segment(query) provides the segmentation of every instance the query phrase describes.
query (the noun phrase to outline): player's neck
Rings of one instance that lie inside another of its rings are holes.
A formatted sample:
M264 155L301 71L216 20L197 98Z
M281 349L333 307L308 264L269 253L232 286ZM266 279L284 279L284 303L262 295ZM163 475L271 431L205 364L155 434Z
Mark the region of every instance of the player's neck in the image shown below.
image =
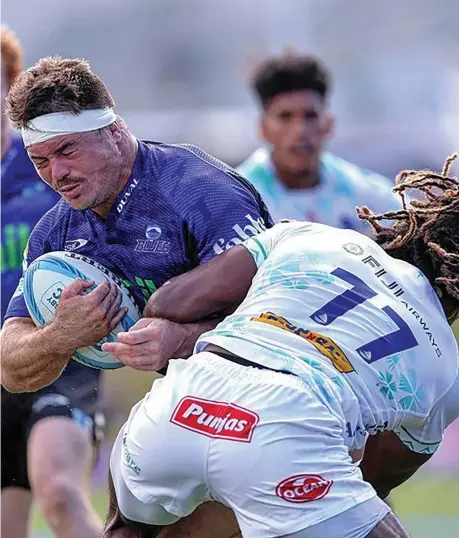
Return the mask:
M288 189L310 189L316 187L320 184L319 168L318 166L311 170L298 172L293 172L276 164L275 160L273 158L273 164L276 172L279 178Z
M136 138L129 132L124 135L126 136L124 144L123 152L125 156L124 162L125 164L125 168L121 176L121 182L116 196L121 193L128 181L132 173L133 167L137 156L138 148L138 143Z
M111 196L106 199L105 202L96 207L92 208L93 211L103 219L106 219L112 208L118 195L122 192L128 181L131 175L138 150L138 144L136 139L132 134L128 132L123 143L122 152L124 156L124 167L120 174L120 178L116 189Z

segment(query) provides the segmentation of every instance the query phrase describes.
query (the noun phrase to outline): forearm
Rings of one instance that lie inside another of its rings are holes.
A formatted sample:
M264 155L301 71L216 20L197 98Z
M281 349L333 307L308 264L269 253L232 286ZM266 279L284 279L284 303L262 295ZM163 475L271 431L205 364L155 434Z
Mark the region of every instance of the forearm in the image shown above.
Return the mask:
M250 287L257 268L251 254L244 246L235 246L224 253L215 257L207 263L168 281L151 296L144 311L144 317L153 318L162 318L179 323L189 323L204 320L216 314L231 312L243 301Z
M190 356L193 352L194 347L199 337L204 333L216 327L221 320L221 318L216 318L211 320L201 322L185 324L181 327L184 327L186 331L185 336L182 342L179 347L177 357L185 358Z
M73 351L69 349L64 339L60 338L51 325L36 328L30 319L13 319L6 323L1 333L2 356L1 360L2 366L2 383L8 391L17 393L28 392L33 392L49 385L58 378L70 358Z
M206 292L206 296L199 292L199 286L195 286L195 279L191 276L188 281L180 277L167 282L151 296L142 316L149 318L164 318L171 321L182 324L194 323L218 314L232 310L231 307L237 307L240 302L246 295L247 289L236 302L228 302L223 299L213 298L209 297L209 291ZM184 274L188 277L190 274Z

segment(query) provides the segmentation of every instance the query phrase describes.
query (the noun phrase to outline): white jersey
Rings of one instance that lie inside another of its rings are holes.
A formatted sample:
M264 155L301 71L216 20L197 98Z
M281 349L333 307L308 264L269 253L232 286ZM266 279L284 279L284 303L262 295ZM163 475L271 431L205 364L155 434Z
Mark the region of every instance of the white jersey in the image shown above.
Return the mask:
M290 189L285 186L277 175L269 151L265 148L260 148L236 169L255 186L263 198L275 222L284 218L310 221L348 229L347 228L370 234L372 229L367 222L357 217L355 207L365 205L370 199L375 213L380 213L401 208L401 198L392 192L393 182L378 174L360 167L328 152L324 152L320 157L320 166L319 170L320 184L316 187L305 189Z
M254 362L296 374L307 381L313 371L316 383L321 377L327 382L323 384L326 399L345 399L350 393L358 399L362 423L346 434L354 440L348 445L361 448L367 435L383 430L393 430L409 448L416 452L433 453L437 448L447 425L459 415L459 381L457 344L437 295L425 276L414 266L391 257L373 241L360 233L311 223L292 222L279 224L243 243L252 255L259 269L246 298L237 310L211 331L201 336L196 345L196 352L202 351L209 342ZM350 429L350 421L345 428Z

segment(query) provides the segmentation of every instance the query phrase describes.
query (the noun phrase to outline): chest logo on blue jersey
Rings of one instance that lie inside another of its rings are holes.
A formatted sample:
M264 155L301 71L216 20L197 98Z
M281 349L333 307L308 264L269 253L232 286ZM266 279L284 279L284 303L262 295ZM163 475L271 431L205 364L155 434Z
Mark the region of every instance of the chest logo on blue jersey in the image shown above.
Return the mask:
M147 239L151 240L155 240L159 239L162 233L162 231L160 227L155 225L150 225L148 226L147 227L146 232L145 234Z
M154 253L163 254L167 254L170 249L170 242L166 240L160 240L162 233L162 229L157 225L148 225L146 229L145 235L146 239L137 239L136 246L134 250L137 252Z

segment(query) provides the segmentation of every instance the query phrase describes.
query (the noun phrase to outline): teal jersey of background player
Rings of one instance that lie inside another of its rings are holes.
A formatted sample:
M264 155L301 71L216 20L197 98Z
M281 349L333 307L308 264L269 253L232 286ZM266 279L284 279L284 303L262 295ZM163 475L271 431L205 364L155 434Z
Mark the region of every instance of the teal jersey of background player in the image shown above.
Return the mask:
M289 189L282 182L277 174L268 149L260 148L238 167L238 172L252 183L262 196L275 222L285 218L315 222L343 228L349 228L365 233L370 233L371 227L356 216L355 206L369 205L376 213L397 209L401 206L400 198L392 192L393 183L385 177L360 167L325 151L320 158L319 185L313 188L301 189Z

